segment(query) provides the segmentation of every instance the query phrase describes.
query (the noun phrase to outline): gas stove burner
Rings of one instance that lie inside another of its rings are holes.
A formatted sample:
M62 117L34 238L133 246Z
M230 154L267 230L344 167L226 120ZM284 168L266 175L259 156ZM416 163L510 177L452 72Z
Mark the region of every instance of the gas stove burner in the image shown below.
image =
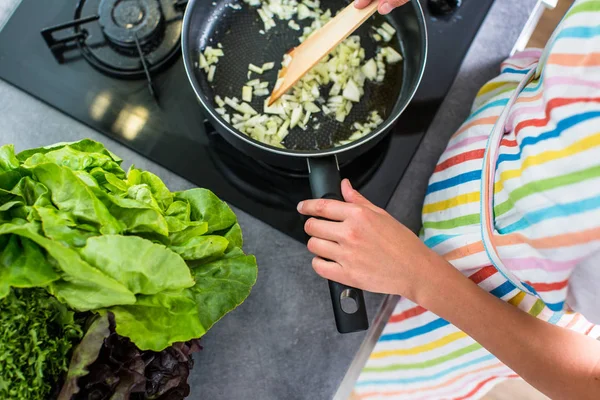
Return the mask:
M137 48L135 39L137 38L143 49L147 49L148 45L154 42L159 42L162 26L164 19L160 5L158 0L101 0L99 6L98 12L100 25L106 38L112 43L117 51L127 49L129 54L137 54Z
M82 54L91 65L107 74L118 78L135 79L150 78L151 74L160 70L179 55L182 13L173 0L80 0L75 13L75 19L98 12L98 23L75 27L75 32L85 32L85 39L78 41Z
M180 55L180 39L183 13L187 0L79 0L75 10L74 20L43 30L42 35L57 61L62 64L67 61L64 54L78 48L81 56L96 69L110 76L125 79L147 79L150 93L156 98L156 94L152 82L152 75L170 65ZM59 39L54 37L54 33L71 30L75 33Z
M280 175L284 177L297 178L302 178L307 179L309 175L307 170L302 170L304 171L289 169L272 165L259 160L255 161L260 165L266 170L273 173Z
M210 144L208 148L210 157L214 164L229 183L242 193L262 204L285 210L295 209L298 202L311 197L310 189L306 186L306 192L298 191L291 193L286 189L292 180L299 188L308 181L308 170L291 170L259 161L240 152L224 140L207 121L204 121L205 128ZM389 135L371 149L356 159L340 166L342 176L350 179L354 187L360 188L370 180L379 169L389 149L390 139ZM255 179L257 175L263 177L259 180Z

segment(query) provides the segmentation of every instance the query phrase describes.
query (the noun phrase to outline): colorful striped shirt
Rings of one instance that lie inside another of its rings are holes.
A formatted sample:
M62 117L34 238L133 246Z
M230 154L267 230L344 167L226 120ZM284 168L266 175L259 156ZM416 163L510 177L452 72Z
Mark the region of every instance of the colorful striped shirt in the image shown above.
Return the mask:
M600 323L600 169L600 0L577 0L554 33L545 50L526 50L506 60L501 66L501 74L483 87L475 99L471 115L451 139L440 159L430 180L423 208L423 241L481 287L497 297L537 317L562 327L596 337L600 336L600 328L591 322ZM355 399L478 399L498 382L518 376L479 344L450 323L406 299L400 299L355 386Z

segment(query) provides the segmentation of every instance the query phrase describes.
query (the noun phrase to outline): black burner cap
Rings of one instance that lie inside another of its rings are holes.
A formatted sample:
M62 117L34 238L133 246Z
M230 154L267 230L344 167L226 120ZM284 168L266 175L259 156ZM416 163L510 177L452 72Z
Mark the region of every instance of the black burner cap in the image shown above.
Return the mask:
M461 6L462 0L428 0L428 6L430 11L433 15L442 16L447 16L455 12L457 8Z
M131 48L135 47L135 41L134 36L137 36L139 42L143 44L152 40L160 31L159 27L162 22L163 18L158 0L101 0L99 7L99 22L102 28L104 35L114 44L127 48Z

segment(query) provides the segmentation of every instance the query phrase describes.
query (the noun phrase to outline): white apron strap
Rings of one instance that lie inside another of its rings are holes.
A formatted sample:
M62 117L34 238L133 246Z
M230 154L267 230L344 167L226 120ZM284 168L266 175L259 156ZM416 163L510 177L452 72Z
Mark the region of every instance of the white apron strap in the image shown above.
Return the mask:
M510 98L508 103L502 112L495 124L488 139L482 165L480 206L481 228L482 239L485 250L491 262L500 273L515 286L526 293L533 294L530 290L523 285L521 281L508 270L503 263L499 255L493 239L496 232L494 222L494 190L496 170L496 165L498 158L500 148L500 144L504 134L505 124L511 109L523 89L531 80L535 73L537 64L532 66L530 71L524 77Z

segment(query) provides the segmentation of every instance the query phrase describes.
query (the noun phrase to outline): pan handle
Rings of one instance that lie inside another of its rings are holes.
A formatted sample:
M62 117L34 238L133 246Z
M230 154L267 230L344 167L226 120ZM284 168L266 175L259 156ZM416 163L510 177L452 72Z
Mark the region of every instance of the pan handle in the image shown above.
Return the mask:
M362 290L331 281L328 281L337 330L341 333L347 333L365 330L369 327L364 298ZM344 201L341 194L341 180L337 158L335 155L321 158L307 158L309 169L309 177L313 198L324 198Z

